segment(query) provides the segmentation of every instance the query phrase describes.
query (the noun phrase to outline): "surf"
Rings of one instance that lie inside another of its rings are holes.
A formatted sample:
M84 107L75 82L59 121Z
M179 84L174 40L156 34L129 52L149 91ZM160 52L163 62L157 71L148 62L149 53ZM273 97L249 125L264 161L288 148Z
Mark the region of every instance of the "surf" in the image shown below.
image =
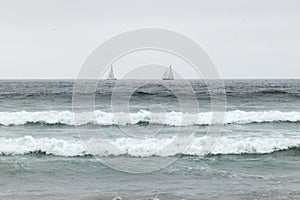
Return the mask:
M67 157L82 156L101 156L99 157L116 156L145 157L150 157L154 156L161 157L168 157L181 155L188 156L201 156L201 150L205 140L205 136L201 137L195 137L191 143L187 148L180 146L186 144L178 142L175 144L177 148L169 150L168 149L177 136L165 138L149 138L143 139L122 137L113 139L93 138L84 141L84 142L78 139L63 139L43 137L44 138L35 138L27 134L26 136L17 138L10 138L0 137L0 154L5 155L22 155L36 153L47 155L51 155ZM254 154L270 154L275 152L291 150L299 150L300 146L300 137L289 138L283 137L279 138L255 137L248 137L246 138L222 136L211 150L210 155L231 155Z
M122 112L116 113L105 112L97 110L92 113L93 119L90 114L86 112L78 113L75 121L75 114L70 111L47 111L29 112L25 111L15 112L0 112L0 125L5 126L11 126L33 124L60 125L66 125L70 126L91 124L105 126L116 125L120 126L144 124L175 126L212 125L213 112L189 113L175 112L175 111L160 113L152 113L145 110L141 110L137 112L127 114ZM226 112L225 115L224 124L240 124L261 123L288 122L293 123L300 122L300 112L292 111L288 112L276 111L246 111L236 110Z

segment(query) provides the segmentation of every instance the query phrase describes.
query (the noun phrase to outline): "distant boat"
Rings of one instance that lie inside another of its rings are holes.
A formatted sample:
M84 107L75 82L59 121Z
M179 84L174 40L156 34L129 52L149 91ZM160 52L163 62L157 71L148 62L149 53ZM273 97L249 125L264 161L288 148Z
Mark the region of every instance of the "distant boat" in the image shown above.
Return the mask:
M172 67L171 64L168 70L167 68L163 76L162 80L174 80L173 71L172 72Z
M116 80L116 78L115 78L112 65L111 65L109 70L109 74L108 75L107 80Z

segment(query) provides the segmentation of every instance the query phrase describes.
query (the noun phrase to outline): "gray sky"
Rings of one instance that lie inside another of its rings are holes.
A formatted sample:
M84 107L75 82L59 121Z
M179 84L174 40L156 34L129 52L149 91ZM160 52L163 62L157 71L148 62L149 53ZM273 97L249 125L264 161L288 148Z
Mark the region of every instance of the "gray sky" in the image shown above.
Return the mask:
M300 78L300 1L284 0L218 0L196 1L154 0L149 1L137 0L88 1L70 0L44 0L10 1L0 0L0 78L76 78L82 63L95 48L103 42L117 34L134 29L148 27L170 29L188 36L202 46L212 59L223 78ZM126 68L116 67L115 71L117 76L126 73ZM180 71L179 63L176 69ZM193 77L193 72L187 75Z

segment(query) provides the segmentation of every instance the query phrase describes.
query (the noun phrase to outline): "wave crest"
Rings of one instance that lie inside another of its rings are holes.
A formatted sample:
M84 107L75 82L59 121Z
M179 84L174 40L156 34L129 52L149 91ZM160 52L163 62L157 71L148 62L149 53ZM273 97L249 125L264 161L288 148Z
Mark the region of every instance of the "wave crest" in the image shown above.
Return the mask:
M105 139L90 139L84 142L88 149L85 149L80 140L66 140L54 138L35 138L31 136L25 136L18 138L0 138L0 153L3 155L21 155L39 152L41 154L47 154L70 157L75 156L85 156L89 155L100 156L119 156L123 155L137 157L146 157L157 156L166 157L179 155L196 156L201 155L201 149L204 143L205 137L197 137L188 148L182 148L180 143L175 143L177 148L165 149L162 154L161 150L165 148L173 142L176 137L168 138L151 138L143 139L127 138ZM243 154L266 154L290 149L291 148L300 148L300 138L265 138L259 137L243 138L221 137L211 152L212 155Z
M23 125L37 123L52 125L56 124L71 125L83 125L87 124L106 125L127 125L142 124L156 124L172 126L181 126L204 125L212 125L211 121L213 113L212 112L194 113L196 114L179 112L151 113L148 111L142 110L138 112L129 114L129 118L125 113L109 113L98 110L93 113L79 113L77 117L77 121L74 120L74 113L67 111L53 111L31 112L22 111L20 112L0 112L0 125L6 126L17 125ZM225 113L225 124L239 124L281 122L300 122L300 112L263 111L258 112L254 111L247 112L245 111L235 110L237 111L230 111Z

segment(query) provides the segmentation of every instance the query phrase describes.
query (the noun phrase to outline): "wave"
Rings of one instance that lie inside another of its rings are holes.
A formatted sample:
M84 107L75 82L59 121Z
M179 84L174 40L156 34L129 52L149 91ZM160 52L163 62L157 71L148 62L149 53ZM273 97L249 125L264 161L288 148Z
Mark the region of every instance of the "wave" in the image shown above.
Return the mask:
M289 92L282 90L273 89L269 89L267 90L262 90L257 92L257 93L266 94L289 94Z
M127 138L105 139L89 139L84 142L85 147L80 140L66 140L54 138L35 138L31 136L26 136L18 138L0 138L0 154L5 155L21 155L34 153L69 157L80 156L118 156L147 157L156 156L163 157L167 157L179 155L196 156L201 155L201 150L206 136L195 138L189 147L182 146L185 142L178 142L173 146L176 148L170 148L170 144L175 140L176 136L169 138L151 138L143 139ZM267 154L280 151L285 151L291 149L300 149L300 138L264 138L260 137L242 138L221 137L216 144L210 153L211 155L246 154ZM85 148L86 145L88 149Z
M70 111L53 111L31 112L22 111L20 112L0 112L0 125L5 126L35 124L44 124L53 125L57 124L68 125L83 125L87 124L104 125L124 125L147 124L156 124L172 126L181 126L204 125L212 125L211 121L213 113L212 112L194 113L196 114L179 112L153 113L141 109L139 112L129 114L129 118L125 113L115 113L103 112L98 110L93 113L79 113L76 118L77 120L75 121L74 113ZM228 111L225 115L225 124L240 124L259 123L282 122L300 122L300 112L263 111L259 112L251 111L250 112L235 110L237 111Z
M168 91L160 92L162 91L137 91L135 92L134 92L132 96L136 96L141 97L145 96L154 95L158 97L163 97L176 98L176 97L172 92ZM186 95L190 95L188 92Z
M236 91L232 90L234 91L226 91L226 94L236 95L247 94L255 95L266 94L297 94L299 93L285 91L285 90L269 89L264 89L266 90L262 90L246 91L239 91L241 92Z

